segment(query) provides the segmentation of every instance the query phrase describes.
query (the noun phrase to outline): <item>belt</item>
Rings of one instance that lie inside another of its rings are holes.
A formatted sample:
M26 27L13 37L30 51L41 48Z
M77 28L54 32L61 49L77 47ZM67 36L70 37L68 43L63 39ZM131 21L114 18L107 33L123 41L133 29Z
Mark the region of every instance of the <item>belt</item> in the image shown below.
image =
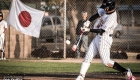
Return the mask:
M114 34L109 34L110 37L114 36L112 35Z
M109 34L110 37L114 36L112 35L114 34ZM98 32L97 35L100 35Z

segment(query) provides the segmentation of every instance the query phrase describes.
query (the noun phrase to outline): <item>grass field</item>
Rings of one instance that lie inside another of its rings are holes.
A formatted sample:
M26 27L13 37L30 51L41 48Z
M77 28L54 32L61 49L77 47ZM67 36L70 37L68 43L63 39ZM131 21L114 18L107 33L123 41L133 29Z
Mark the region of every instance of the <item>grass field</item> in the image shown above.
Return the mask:
M81 67L81 63L70 63L62 62L64 63L52 62L46 62L42 61L44 62L39 61L41 62L29 61L31 60L27 61L14 61L16 60L12 61L13 60L9 61L7 60L5 61L0 61L0 73L3 74L45 74L50 73L48 74L53 73L51 74L56 73L79 73L80 67ZM89 73L100 72L118 72L114 70L106 67L103 64L99 63L92 63L88 71ZM131 68L133 72L138 72L139 74L140 70L140 63L121 63L121 65L127 68L127 67Z

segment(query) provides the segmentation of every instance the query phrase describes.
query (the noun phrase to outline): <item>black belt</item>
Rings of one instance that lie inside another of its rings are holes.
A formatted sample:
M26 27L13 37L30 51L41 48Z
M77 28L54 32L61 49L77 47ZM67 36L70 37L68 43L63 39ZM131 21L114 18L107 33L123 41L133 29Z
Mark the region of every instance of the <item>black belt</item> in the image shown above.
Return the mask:
M110 37L114 36L112 35L114 34L109 34ZM97 35L99 34L100 35L98 32Z
M112 35L114 34L109 34L110 37L114 36Z

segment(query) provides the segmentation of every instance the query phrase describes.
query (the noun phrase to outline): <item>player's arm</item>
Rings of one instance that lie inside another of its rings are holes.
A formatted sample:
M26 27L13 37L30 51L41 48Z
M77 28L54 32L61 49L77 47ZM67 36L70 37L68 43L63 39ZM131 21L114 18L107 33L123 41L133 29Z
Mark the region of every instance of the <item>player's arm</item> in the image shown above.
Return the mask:
M89 20L88 20L84 23L84 27L88 27L90 23L91 22L100 17L98 13L96 13L96 14L90 17Z
M89 30L90 32L99 33L101 35L106 31L102 29L91 29Z
M90 23L91 22L98 18L104 14L105 14L105 13L104 9L100 8L99 7L97 13L90 17L89 20L88 20L84 23L84 27L88 27Z
M91 22L100 17L98 13L96 13L96 14L90 17L89 20Z
M99 33L101 35L106 31L103 29L93 29L85 28L81 28L81 30L85 31L83 32L88 32Z

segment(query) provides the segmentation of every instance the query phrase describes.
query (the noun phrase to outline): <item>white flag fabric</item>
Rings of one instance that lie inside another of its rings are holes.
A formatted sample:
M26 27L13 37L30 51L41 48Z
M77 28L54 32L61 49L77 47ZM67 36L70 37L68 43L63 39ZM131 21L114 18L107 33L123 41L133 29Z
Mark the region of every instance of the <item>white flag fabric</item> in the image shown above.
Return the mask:
M17 30L23 33L31 36L36 37L38 38L40 34L40 30L43 16L44 16L44 12L30 7L24 4L19 0L13 0L10 12L7 19L7 23L13 27Z

